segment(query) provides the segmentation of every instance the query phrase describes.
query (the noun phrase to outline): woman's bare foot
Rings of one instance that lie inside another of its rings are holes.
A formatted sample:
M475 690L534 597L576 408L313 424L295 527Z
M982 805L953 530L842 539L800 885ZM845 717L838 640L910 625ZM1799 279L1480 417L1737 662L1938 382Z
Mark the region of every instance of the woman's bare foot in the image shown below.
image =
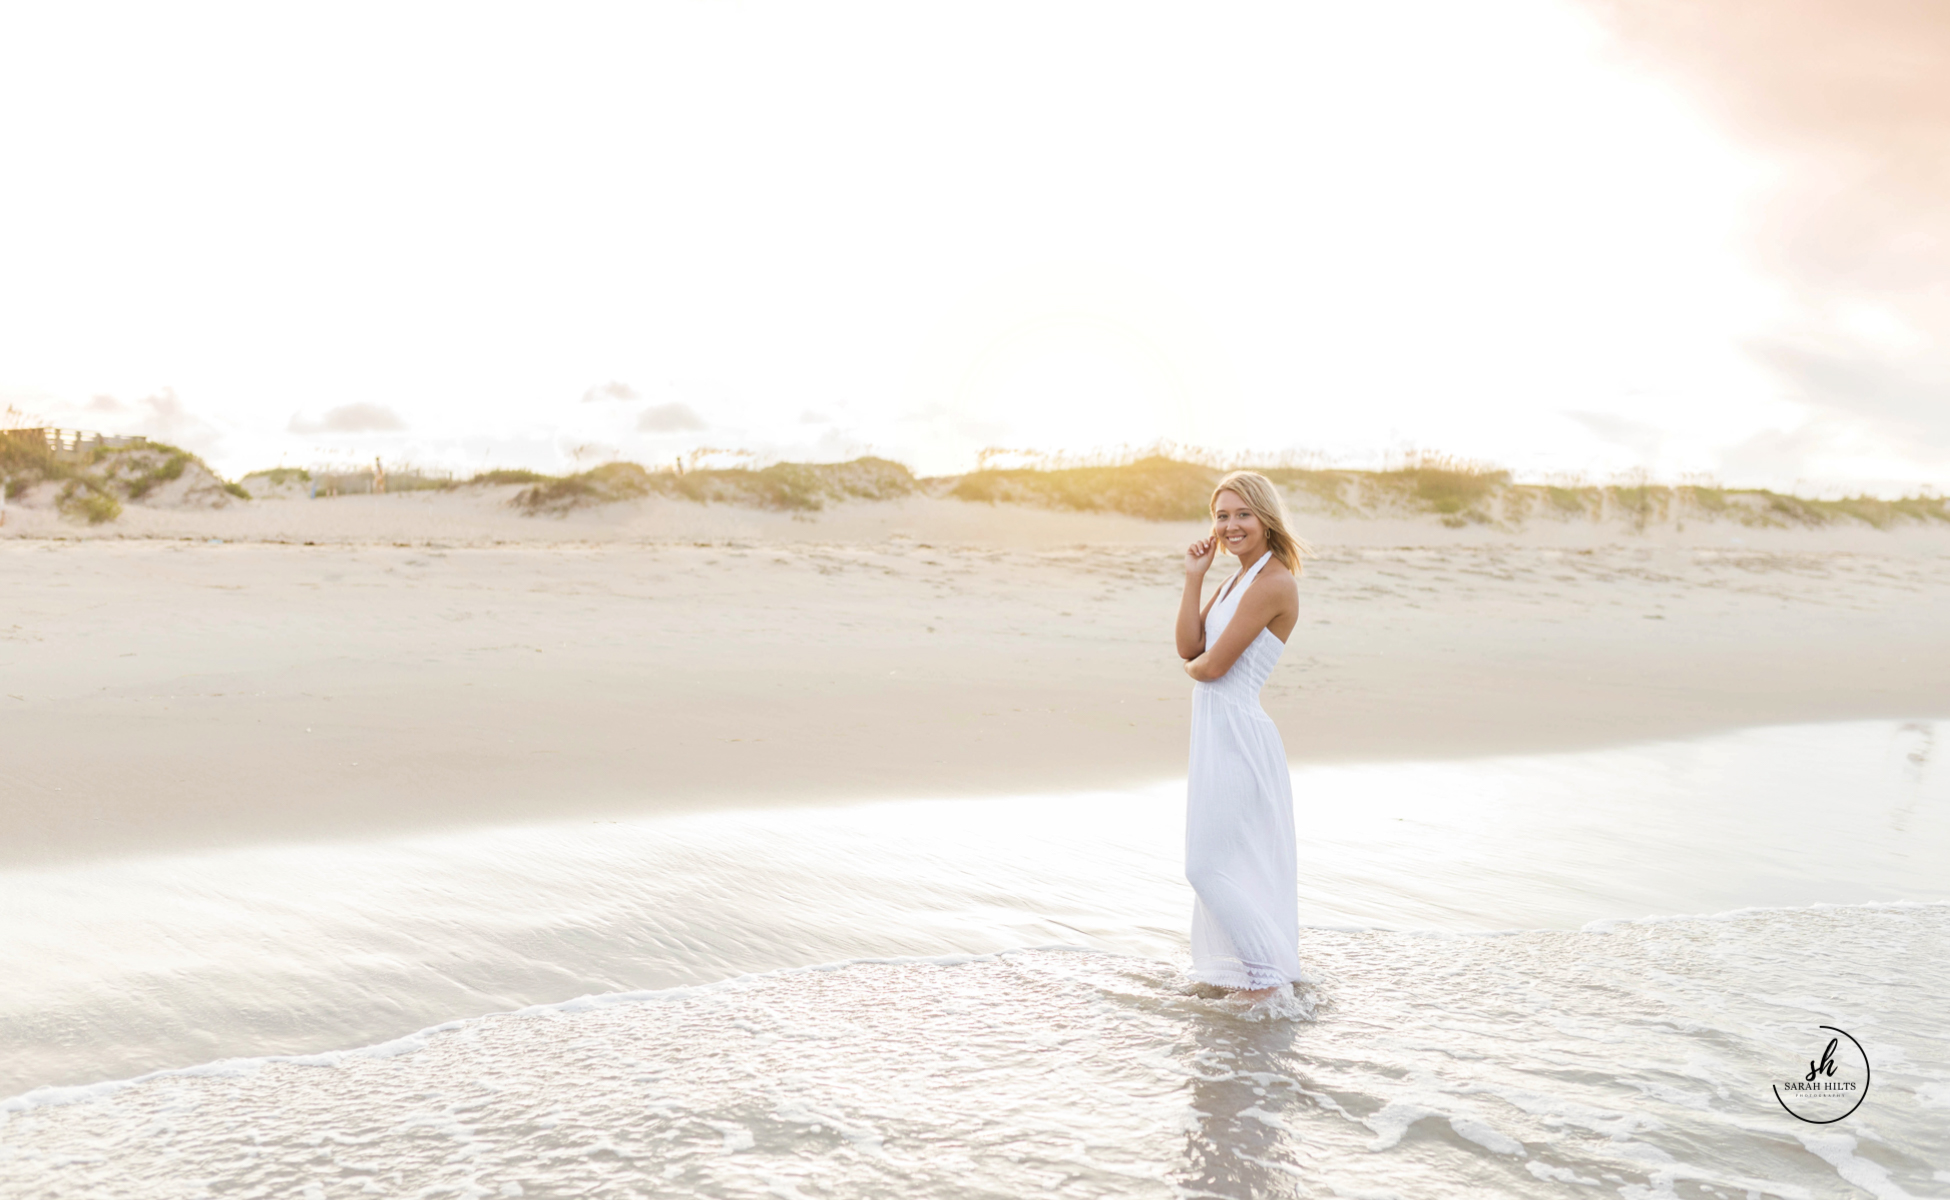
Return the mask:
M1274 986L1258 989L1239 989L1233 993L1235 998L1253 1002L1257 1002L1272 997L1278 989Z

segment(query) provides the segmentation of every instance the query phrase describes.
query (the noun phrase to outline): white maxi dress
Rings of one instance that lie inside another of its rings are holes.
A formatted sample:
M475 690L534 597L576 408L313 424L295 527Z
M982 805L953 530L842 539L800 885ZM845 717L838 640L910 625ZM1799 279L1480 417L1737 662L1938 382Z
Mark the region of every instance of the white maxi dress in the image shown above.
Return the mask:
M1186 876L1196 895L1191 934L1193 980L1226 988L1257 989L1282 985L1303 978L1298 959L1297 851L1290 774L1279 731L1260 704L1259 694L1285 646L1270 630L1262 629L1223 677L1194 685L1188 780ZM1215 646L1247 589L1271 557L1269 552L1244 573L1233 577L1205 617L1205 646Z

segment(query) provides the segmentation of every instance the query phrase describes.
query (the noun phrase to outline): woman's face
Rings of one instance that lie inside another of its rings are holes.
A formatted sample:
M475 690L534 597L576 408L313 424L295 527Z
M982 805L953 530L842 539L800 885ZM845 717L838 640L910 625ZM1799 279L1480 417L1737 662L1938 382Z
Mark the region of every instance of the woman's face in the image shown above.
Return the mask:
M1224 549L1235 556L1250 554L1266 548L1265 527L1239 494L1229 489L1220 491L1214 501L1214 535Z

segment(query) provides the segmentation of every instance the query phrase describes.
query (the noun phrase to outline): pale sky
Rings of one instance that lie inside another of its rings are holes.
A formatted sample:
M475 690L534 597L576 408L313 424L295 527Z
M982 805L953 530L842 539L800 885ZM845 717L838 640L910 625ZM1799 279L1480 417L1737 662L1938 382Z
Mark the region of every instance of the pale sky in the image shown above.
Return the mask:
M1784 218L1833 156L1909 153L1846 128L1820 144L1774 135L1775 110L1734 61L1682 55L1698 39L1636 16L1660 7L1545 0L1251 5L1019 4L235 5L10 5L0 15L0 401L65 427L151 433L199 451L223 472L369 458L453 469L663 460L707 446L803 460L881 453L929 474L969 469L984 446L1085 454L1162 441L1270 456L1306 451L1356 466L1416 447L1488 460L1528 476L1711 473L1732 484L1893 492L1950 482L1940 275L1883 287L1810 274Z

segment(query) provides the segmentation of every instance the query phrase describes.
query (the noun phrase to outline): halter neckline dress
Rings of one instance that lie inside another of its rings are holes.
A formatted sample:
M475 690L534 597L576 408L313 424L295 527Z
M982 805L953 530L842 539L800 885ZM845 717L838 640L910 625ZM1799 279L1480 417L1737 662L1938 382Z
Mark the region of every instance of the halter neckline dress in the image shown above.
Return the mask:
M1282 985L1303 978L1298 958L1297 852L1290 773L1279 731L1260 704L1260 692L1285 646L1269 629L1262 629L1226 674L1212 682L1194 682L1187 803L1186 876L1196 895L1191 934L1193 980L1226 988L1257 989ZM1236 612L1242 596L1272 556L1267 552L1245 572L1233 575L1205 618L1205 646L1214 647Z

